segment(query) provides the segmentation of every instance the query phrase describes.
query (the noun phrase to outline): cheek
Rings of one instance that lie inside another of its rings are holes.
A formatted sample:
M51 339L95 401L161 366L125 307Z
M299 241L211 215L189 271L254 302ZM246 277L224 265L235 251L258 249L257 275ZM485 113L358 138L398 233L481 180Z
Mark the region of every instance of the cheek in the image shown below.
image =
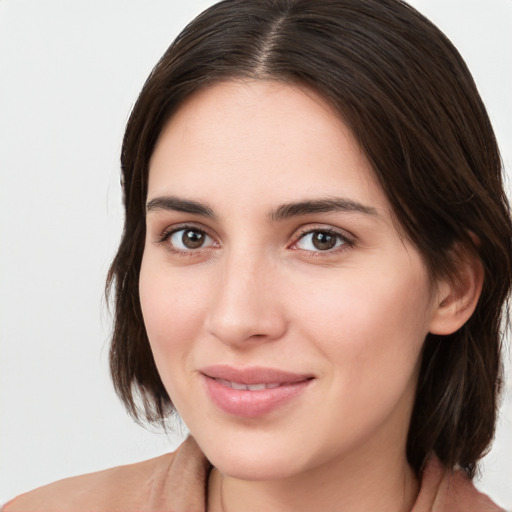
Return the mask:
M195 333L200 327L206 288L199 290L186 279L180 278L180 273L167 269L162 269L158 263L153 263L148 259L143 259L139 283L139 289L142 311L147 334L158 366L159 364L159 356L168 353L178 353L189 345L188 341L192 339Z
M408 378L416 366L428 328L430 297L428 280L423 272L417 270L399 275L391 272L376 279L368 275L357 274L356 280L348 274L336 282L327 281L312 289L316 291L301 299L298 290L294 295L298 303L297 307L305 321L304 328L308 333L309 339L315 339L318 349L330 360L344 370L345 375L359 382L364 373L368 385L378 376L393 378L396 371L403 368L403 378Z

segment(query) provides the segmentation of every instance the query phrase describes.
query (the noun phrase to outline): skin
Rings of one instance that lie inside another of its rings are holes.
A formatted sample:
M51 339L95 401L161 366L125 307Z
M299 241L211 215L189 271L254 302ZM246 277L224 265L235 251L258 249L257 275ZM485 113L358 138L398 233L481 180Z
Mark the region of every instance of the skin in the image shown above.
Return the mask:
M140 276L141 305L152 350L163 382L175 406L214 468L209 483L209 510L308 511L411 510L419 485L406 461L405 444L418 373L420 351L427 332L447 332L456 328L448 283L431 283L420 254L393 222L389 202L375 180L371 166L346 126L322 99L307 89L271 81L229 81L205 88L188 99L163 129L150 163L146 241ZM263 366L314 376L304 392L271 412L249 419L226 414L208 396L200 369L212 364L227 364L240 368ZM319 212L297 211L279 216L281 205L306 201L322 201L328 198L345 200L345 209ZM168 196L199 203L205 211L179 212ZM204 239L195 249L183 246L183 226ZM312 238L327 231L335 242L333 249L316 248Z

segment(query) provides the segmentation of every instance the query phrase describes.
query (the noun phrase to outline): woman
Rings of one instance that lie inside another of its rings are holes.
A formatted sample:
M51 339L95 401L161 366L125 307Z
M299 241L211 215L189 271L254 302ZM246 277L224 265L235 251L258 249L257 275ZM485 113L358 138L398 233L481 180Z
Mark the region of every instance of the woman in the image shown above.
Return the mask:
M150 75L128 122L122 152L123 182L126 217L124 235L109 276L116 300L115 330L111 348L111 367L117 391L135 418L165 422L175 407L193 434L177 452L146 462L60 482L16 499L5 510L348 510L439 511L499 509L470 485L476 463L492 439L499 379L500 312L510 289L512 227L501 180L499 156L487 115L463 61L439 31L412 9L397 0L275 1L231 1L211 7L184 30Z

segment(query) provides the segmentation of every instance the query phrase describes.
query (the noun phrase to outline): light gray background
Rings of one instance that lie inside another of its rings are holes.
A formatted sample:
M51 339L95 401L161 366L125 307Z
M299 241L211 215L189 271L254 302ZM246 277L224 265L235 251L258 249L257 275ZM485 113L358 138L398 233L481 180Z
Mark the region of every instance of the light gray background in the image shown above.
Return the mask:
M122 216L119 182L118 158L125 121L148 72L183 26L213 1L202 0L0 0L0 449L0 503L21 492L64 477L149 458L174 448L180 440L179 434L170 439L161 434L149 432L131 422L113 392L106 367L110 321L102 295L104 277L120 235ZM410 2L439 25L451 38L469 64L492 118L511 183L512 165L512 0L415 0ZM477 485L506 508L512 508L512 372L509 368L505 395L495 445L485 461L483 475Z

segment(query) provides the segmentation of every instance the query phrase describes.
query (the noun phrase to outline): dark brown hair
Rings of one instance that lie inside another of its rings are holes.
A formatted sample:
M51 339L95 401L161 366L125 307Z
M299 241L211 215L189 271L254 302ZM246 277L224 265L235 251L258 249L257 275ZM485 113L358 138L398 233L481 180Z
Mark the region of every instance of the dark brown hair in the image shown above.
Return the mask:
M480 258L485 273L482 294L472 318L454 334L444 337L429 335L425 341L416 398L408 436L407 453L410 464L418 473L427 457L434 452L448 468L460 464L470 476L493 437L500 380L500 322L512 279L512 231L509 207L503 191L500 158L492 128L469 71L456 49L436 27L404 2L397 0L225 0L208 9L185 28L152 71L133 109L126 128L121 157L126 218L122 240L108 276L107 291L114 291L115 323L110 355L111 371L117 392L135 419L162 420L174 410L158 374L146 334L139 301L138 282L145 237L145 210L149 161L162 128L186 97L208 84L236 78L271 79L308 86L327 100L349 126L366 154L402 228L422 254L431 276L456 278L457 268L453 250L456 246Z

